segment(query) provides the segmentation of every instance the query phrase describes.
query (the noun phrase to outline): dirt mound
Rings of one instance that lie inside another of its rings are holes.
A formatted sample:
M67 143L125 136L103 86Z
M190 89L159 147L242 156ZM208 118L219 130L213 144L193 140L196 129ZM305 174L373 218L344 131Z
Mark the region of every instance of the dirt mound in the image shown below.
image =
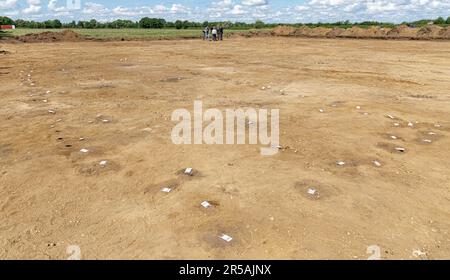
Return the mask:
M297 36L316 37L326 37L328 33L329 33L333 30L332 29L321 27L312 28L304 26L301 27L295 30L294 35Z
M417 33L417 37L420 38L428 38L430 39L441 38L441 33L444 28L434 25L427 25L429 26L422 27Z
M327 35L327 37L333 38L336 37L340 36L345 30L346 29L339 28L335 27L337 28L333 28Z
M325 37L333 30L329 28L319 27L311 30L310 36L317 37Z
M52 32L34 33L16 37L17 40L23 42L27 43L40 42L58 42L67 41L71 42L78 41L82 41L86 40L86 37L79 34L71 30L65 30L61 32Z
M326 37L332 30L333 29L321 27L313 28L305 27L301 27L303 28L300 28L295 31L295 35L298 36L317 37Z
M444 28L438 26L432 25L421 28L412 28L405 25L400 25L391 29L377 26L371 26L367 28L356 26L346 29L336 27L332 29L323 27L312 28L307 26L303 26L297 29L290 26L278 26L270 33L265 34L265 36L291 36L302 37L333 38L362 38L385 39L417 39L421 40L432 39L450 39L450 27ZM247 37L262 36L259 34L254 34L250 33Z
M299 28L294 31L294 35L297 36L308 36L306 35L310 33L310 28L305 26L303 26Z
M333 38L337 37L354 38L385 38L391 30L374 26L367 28L363 28L355 26L348 29L336 28L330 29L332 28L318 27L312 28L307 26L303 26L297 29L293 27L287 26L277 26L270 34L274 36L291 36L304 37ZM249 37L261 34L252 34L250 31Z
M337 35L338 37L359 38L384 38L389 30L382 28L374 26L372 26L368 28L363 28L355 26L350 28L349 28Z
M296 31L297 30L293 27L289 26L282 26L280 25L273 29L272 34L272 35L279 36L293 36Z
M439 35L440 37L441 38L446 39L450 39L450 26L447 27L442 29Z
M353 38L366 37L362 28L354 26L354 27L349 28L347 29L338 36L340 37L348 37Z
M372 26L367 29L367 35L368 33L370 37L378 38L382 38L386 36L389 31L391 31L391 29L389 28L384 28L376 26Z
M390 38L415 38L417 37L418 29L416 28L411 28L405 25L401 25L395 27L387 33L387 37Z
M248 35L250 36L254 36L261 37L271 36L271 32L266 30L258 30L256 31L250 31Z

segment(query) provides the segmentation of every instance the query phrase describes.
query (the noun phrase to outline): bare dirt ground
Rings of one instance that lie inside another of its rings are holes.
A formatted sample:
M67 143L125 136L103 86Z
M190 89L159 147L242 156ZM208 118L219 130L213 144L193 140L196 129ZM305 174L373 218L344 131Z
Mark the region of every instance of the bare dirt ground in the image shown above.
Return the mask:
M367 246L378 245L383 259L450 259L450 118L450 42L303 39L295 38L238 38L217 44L194 40L142 42L86 42L2 45L8 53L0 56L0 259L67 259L67 245L79 245L82 259L368 259ZM192 109L194 100L202 100L207 108L280 108L282 151L274 157L262 157L258 145L173 145L170 136L174 124L170 119L173 110L180 108ZM198 173L192 177L181 176L179 170L192 166ZM309 197L307 191L311 185L319 191L321 197ZM222 232L235 238L229 244L217 238ZM203 209L199 204L207 199L215 206L210 209ZM161 188L170 185L175 189L169 194L161 192ZM345 161L347 165L337 166L336 161ZM99 166L102 160L108 161L106 166ZM394 148L406 148L403 153Z

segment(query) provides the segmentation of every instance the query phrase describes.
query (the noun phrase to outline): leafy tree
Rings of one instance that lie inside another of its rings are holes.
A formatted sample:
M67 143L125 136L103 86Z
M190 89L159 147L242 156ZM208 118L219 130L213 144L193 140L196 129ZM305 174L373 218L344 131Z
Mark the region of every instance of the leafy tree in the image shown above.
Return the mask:
M444 18L440 17L438 17L434 22L434 24L440 24L438 25L442 24L445 24L445 22Z
M76 22L74 21L71 22L66 24L63 24L64 27L69 28L76 28L77 26Z
M139 25L142 28L151 28L160 29L166 26L166 21L163 19L151 18L145 17L140 20Z
M183 20L183 27L184 29L188 29L191 25L191 23L189 21L185 20L184 22Z
M60 28L62 27L62 23L58 20L49 20L42 23L44 24L44 28L51 29L56 28Z
M15 24L13 20L11 18L3 16L0 16L0 25L13 25Z
M148 17L145 17L140 20L139 25L142 28L151 28L152 24L152 20Z
M62 26L62 24L60 20L56 19L57 20L53 20L53 27L56 28L61 28Z
M161 29L165 27L166 23L166 20L162 19L156 19L155 24L155 28Z
M93 19L91 19L89 23L89 28L93 29L97 28L98 24L97 20Z
M123 20L119 19L110 23L110 28L137 28L139 25L139 23L131 21L132 20Z
M261 29L265 27L265 23L263 21L259 20L257 20L254 25L255 28L257 29Z
M404 22L401 24L406 25L407 25L411 27L422 27L428 25L428 23L432 20L422 19L424 20L419 20L412 22Z
M15 24L19 28L102 28L112 28L116 29L125 28L175 28L179 29L200 28L207 26L223 26L228 29L243 30L254 28L271 28L279 25L275 23L268 24L258 19L255 23L235 22L233 23L228 21L224 22L211 22L207 21L201 22L194 22L178 20L175 22L167 22L163 19L153 18L146 17L137 22L129 20L122 20L120 19L109 22L101 23L94 19L87 21L70 22L62 23L58 20L50 20L42 22L30 21L19 19L15 21L7 17L0 16L0 24L7 25ZM317 27L324 27L331 28L335 27L348 28L355 26L366 27L373 26L388 27L392 28L396 25L392 23L377 22L375 21L366 21L358 23L354 23L348 21L340 21L333 23L306 23L288 24L289 26L298 27L302 26ZM441 16L435 20L426 19L415 21L402 23L409 26L418 27L427 25L431 21L439 25L450 24L450 17L445 20Z
M28 26L26 26L27 22L25 20L19 19L15 21L15 24L17 28L26 27Z
M177 29L182 29L183 27L183 22L181 20L177 20L175 23L176 30Z

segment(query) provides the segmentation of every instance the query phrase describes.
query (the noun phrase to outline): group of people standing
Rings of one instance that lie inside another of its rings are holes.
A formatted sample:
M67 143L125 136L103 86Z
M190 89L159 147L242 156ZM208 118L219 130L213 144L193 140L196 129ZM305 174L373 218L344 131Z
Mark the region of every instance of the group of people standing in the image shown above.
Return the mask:
M203 29L203 40L221 41L223 40L224 29L222 26L216 27L210 27L208 26Z

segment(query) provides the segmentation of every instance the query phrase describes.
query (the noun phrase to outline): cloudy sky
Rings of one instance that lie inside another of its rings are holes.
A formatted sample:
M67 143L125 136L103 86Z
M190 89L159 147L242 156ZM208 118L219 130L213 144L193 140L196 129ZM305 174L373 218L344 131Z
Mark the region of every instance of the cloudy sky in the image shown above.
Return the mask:
M450 14L450 0L177 0L171 1L155 0L28 0L0 0L0 15L8 16L15 19L42 20L58 18L63 21L96 19L102 21L112 20L120 18L137 20L145 16L163 18L172 21L177 19L198 21L211 20L224 20L252 22L258 18L266 22L326 22L342 20L360 21L369 20L400 22L441 16L447 18Z

